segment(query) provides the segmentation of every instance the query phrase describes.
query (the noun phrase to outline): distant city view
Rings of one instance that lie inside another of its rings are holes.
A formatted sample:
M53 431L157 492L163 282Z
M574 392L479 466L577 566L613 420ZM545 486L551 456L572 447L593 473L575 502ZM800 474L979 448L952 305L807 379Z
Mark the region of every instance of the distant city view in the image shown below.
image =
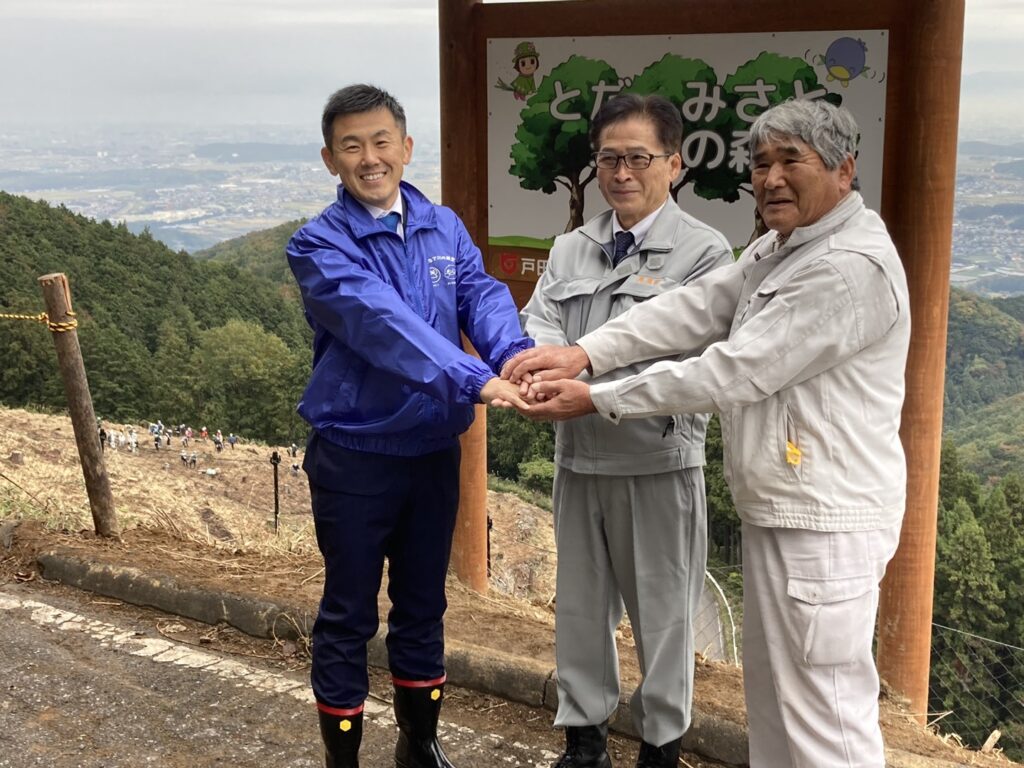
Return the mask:
M153 126L84 129L74 125L73 135L57 130L6 129L0 136L0 189L56 204L97 220L123 221L133 232L147 231L174 250L198 251L222 241L320 212L333 198L336 180L328 175L319 158L320 143L317 134L295 127L230 127L199 129L193 127ZM1024 137L1001 134L996 141L961 141L958 155L952 283L988 295L1024 293ZM415 141L414 157L404 176L433 199L440 200L440 141L435 123L409 126Z
M334 198L336 179L329 175L320 158L321 143L315 134L295 128L223 128L207 129L160 127L82 129L76 126L73 138L56 130L6 130L0 134L0 189L58 205L94 219L125 223L133 233L147 230L174 250L197 251L231 238L318 213ZM404 176L433 199L440 198L440 158L436 133L413 134L415 139L414 158Z

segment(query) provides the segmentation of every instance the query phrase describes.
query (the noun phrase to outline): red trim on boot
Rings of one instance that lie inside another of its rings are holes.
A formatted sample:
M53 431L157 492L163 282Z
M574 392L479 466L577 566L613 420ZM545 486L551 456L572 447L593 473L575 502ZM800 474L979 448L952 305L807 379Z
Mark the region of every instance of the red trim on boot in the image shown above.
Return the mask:
M421 681L404 680L392 675L393 684L400 687L411 688L425 688L434 687L446 683L446 675L431 680Z
M340 717L351 717L359 714L364 711L364 704L361 704L356 707L344 709L331 707L327 705L317 702L316 705L318 710L330 715Z

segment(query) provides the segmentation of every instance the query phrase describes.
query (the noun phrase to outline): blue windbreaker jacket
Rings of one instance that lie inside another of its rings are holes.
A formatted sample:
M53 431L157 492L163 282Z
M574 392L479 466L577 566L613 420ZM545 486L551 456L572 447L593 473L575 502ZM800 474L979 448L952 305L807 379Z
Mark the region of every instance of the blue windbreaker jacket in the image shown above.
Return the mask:
M301 290L307 318L314 332L312 374L297 411L325 438L346 448L384 454L414 456L450 447L471 424L481 388L508 359L534 343L522 335L516 308L506 287L485 272L480 254L459 218L448 208L434 205L414 187L402 181L405 241L373 218L365 208L339 185L338 200L295 233L286 248L289 264ZM464 332L482 359L464 353L459 332Z

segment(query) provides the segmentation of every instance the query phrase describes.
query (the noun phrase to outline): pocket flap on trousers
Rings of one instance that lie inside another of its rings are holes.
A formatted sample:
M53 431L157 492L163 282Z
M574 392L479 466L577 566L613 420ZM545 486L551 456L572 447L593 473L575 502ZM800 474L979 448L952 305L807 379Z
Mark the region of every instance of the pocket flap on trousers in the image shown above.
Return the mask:
M870 575L827 579L799 577L792 577L788 579L787 592L789 596L810 604L822 604L839 602L854 599L870 592L875 588L876 584L874 577Z

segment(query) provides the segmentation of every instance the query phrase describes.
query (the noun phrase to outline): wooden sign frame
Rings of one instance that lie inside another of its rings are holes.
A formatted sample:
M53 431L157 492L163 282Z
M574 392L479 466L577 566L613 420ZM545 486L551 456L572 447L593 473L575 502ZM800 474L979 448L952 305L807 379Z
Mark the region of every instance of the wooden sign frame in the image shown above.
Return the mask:
M923 721L927 706L940 448L960 78L965 0L867 0L839 5L812 0L794 0L785 4L765 4L741 0L562 0L557 2L484 4L476 0L440 0L442 182L443 200L460 214L479 245L488 241L487 114L486 47L488 38L793 32L817 30L886 29L889 41L881 213L903 259L910 287L913 334L906 376L907 390L901 435L908 457L908 500L899 553L891 563L883 586L878 651L880 675L910 699L915 714ZM515 287L520 304L523 290Z

